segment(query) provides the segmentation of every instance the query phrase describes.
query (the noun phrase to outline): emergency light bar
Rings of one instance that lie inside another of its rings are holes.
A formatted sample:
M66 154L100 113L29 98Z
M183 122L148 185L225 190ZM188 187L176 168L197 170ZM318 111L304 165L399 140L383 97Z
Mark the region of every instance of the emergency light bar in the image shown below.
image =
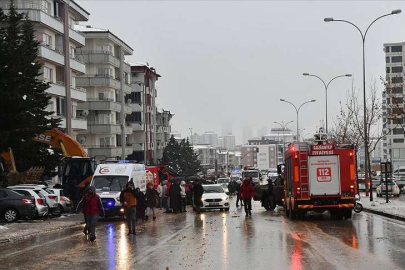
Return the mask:
M139 162L135 160L106 160L101 163L105 164L139 164Z

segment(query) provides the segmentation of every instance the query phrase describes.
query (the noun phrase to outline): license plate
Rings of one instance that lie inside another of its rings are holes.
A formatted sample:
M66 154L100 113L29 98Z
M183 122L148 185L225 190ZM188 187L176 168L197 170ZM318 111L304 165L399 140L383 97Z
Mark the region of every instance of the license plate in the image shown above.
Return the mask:
M214 203L209 203L209 205L219 205L219 203L218 203L212 202Z

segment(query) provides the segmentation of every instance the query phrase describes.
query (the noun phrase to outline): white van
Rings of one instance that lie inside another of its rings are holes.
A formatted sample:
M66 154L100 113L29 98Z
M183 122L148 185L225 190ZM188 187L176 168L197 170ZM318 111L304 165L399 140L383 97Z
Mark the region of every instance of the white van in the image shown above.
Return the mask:
M120 196L121 192L129 181L133 181L136 188L140 188L141 192L146 192L146 170L144 164L118 163L107 163L98 165L92 178L91 185L95 187L97 193L100 197L107 216L114 216L123 214L123 209L121 209Z

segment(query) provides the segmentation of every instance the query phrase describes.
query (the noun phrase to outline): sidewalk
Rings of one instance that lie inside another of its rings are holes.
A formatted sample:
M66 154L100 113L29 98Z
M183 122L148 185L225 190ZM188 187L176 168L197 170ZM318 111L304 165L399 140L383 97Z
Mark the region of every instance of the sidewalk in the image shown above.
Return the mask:
M22 220L18 222L14 223L0 223L0 245L2 244L9 243L28 238L32 236L40 234L69 228L79 226L84 223L83 219L83 215L80 214L76 215L62 215L61 217L27 221L28 220Z
M385 197L381 198L374 196L373 201L374 202L370 202L370 198L365 196L361 196L361 201L364 207L364 211L369 212L387 217L399 220L405 221L405 201L401 201L397 198L389 197L389 202L387 205Z

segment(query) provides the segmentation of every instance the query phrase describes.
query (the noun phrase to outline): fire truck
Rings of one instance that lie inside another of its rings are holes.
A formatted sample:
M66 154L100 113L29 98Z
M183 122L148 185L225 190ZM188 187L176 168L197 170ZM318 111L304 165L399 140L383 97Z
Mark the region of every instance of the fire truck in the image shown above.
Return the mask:
M284 207L290 219L301 217L309 211L319 212L330 211L331 216L348 219L352 217L352 210L355 204L355 195L357 194L356 175L355 149L353 145L338 145L319 140L315 144L303 143L293 143L289 145L285 154L284 183L284 194L285 192Z

